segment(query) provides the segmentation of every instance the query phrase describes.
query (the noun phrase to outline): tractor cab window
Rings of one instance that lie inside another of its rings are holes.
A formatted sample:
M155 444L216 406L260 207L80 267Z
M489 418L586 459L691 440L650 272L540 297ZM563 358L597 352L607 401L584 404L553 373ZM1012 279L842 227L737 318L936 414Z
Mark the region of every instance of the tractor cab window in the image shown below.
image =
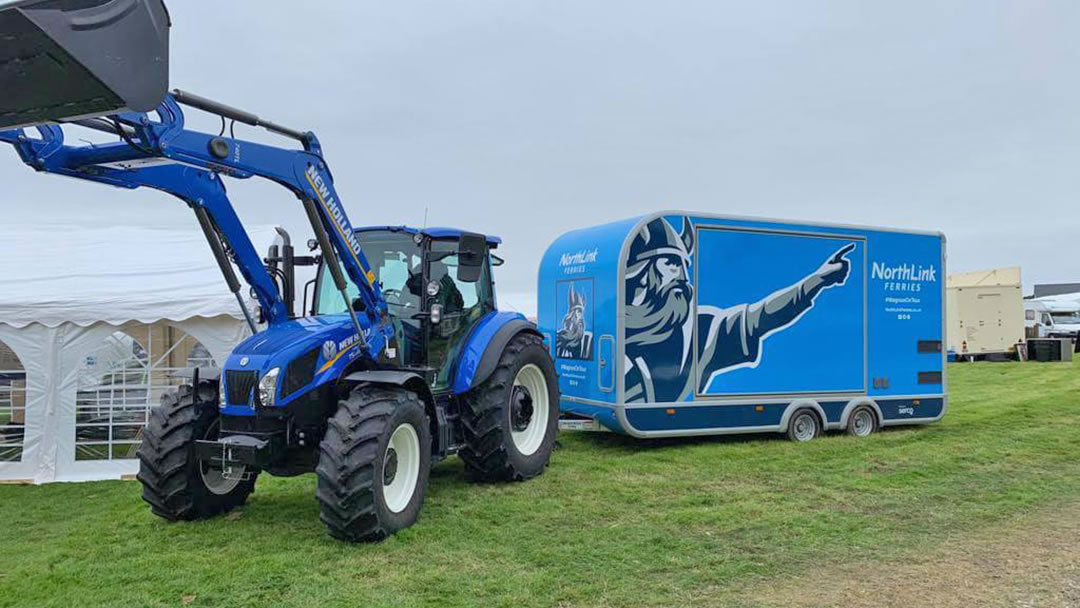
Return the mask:
M428 365L438 370L435 389L444 388L449 385L451 368L465 339L475 323L488 312L494 309L493 298L488 264L484 264L479 280L475 282L466 282L458 279L458 242L454 240L441 241L437 240L431 243L431 259L428 280L429 292L428 297L429 305L436 304L442 307L439 323L429 323Z
M379 284L391 314L405 365L423 365L421 322L413 317L421 311L422 261L420 248L409 233L385 231L372 231L358 233L364 253ZM316 311L318 315L347 313L345 301L337 290L327 267L323 265L320 271ZM349 280L347 292L351 299L359 295L359 289Z

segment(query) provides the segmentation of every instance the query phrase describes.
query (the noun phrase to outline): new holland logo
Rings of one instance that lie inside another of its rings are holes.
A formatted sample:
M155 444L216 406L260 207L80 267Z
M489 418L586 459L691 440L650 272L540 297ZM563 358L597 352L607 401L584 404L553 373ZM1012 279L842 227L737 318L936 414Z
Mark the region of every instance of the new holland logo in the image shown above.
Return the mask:
M362 248L340 204L315 166L309 164L305 173L307 180L314 190L321 204L328 214L338 235L345 243L357 264L362 270L369 283L374 283L374 274L369 268L365 268L365 264L361 262Z
M337 354L338 350L337 343L332 340L326 340L322 346L322 354L325 360L329 361L334 358Z

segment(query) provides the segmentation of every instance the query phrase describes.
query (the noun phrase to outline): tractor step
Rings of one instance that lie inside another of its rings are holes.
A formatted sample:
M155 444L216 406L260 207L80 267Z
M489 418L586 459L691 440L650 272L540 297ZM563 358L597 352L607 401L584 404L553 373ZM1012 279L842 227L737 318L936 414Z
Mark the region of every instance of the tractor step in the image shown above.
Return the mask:
M558 421L558 427L560 431L575 431L598 432L609 432L611 431L594 419L582 418L560 418Z

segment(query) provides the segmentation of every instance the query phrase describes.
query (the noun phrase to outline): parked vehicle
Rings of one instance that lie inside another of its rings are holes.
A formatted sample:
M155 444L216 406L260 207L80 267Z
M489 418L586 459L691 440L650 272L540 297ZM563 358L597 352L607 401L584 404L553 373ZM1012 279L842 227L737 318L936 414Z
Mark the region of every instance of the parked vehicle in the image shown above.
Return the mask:
M1067 294L1024 300L1025 327L1029 337L1040 338L1076 338L1080 330L1080 294Z
M492 274L499 237L445 228L374 227L354 229L337 194L324 151L313 133L276 124L244 111L179 90L167 94L169 18L162 0L31 0L0 8L0 66L18 66L0 71L0 130L0 141L12 144L24 162L39 171L130 189L151 187L179 198L192 209L254 335L236 347L221 370L197 367L188 372L191 382L165 395L152 413L138 450L143 496L155 514L169 520L190 520L221 514L245 502L260 474L289 475L316 472L320 516L332 536L349 541L376 540L414 523L422 506L432 461L457 453L472 476L489 480L523 480L543 472L554 445L559 394L553 366L536 327L517 314L497 311ZM296 256L289 241L265 260L256 252L227 195L222 177L271 179L301 201L315 235L311 256ZM279 147L213 134L186 129L182 107L193 108L295 140L299 147ZM295 265L319 265L312 309L295 311ZM116 136L115 143L83 144L76 138L64 139L70 123ZM261 330L244 302L235 264L259 303ZM24 126L36 126L37 137L31 137Z
M988 355L1014 355L1017 347L1025 339L1024 312L1020 267L1010 267L991 270L949 274L947 281L946 297L948 350L965 359L983 358Z
M573 231L558 237L544 255L539 276L538 324L557 362L564 428L601 429L642 437L779 431L795 441L807 441L830 429L863 436L884 425L926 423L939 420L946 412L945 323L944 296L945 238L935 233L733 217L671 211Z

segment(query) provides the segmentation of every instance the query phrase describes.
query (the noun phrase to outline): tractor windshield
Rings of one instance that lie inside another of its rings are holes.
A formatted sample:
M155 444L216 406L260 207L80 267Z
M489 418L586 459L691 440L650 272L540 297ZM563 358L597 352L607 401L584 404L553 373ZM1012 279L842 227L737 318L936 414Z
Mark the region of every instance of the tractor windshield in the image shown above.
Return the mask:
M408 318L420 311L422 281L421 250L409 233L386 231L364 231L357 235L390 309L390 313L397 318ZM335 287L328 268L324 264L321 268L316 314L339 314L347 312L345 302ZM347 290L350 297L358 296L359 290L350 282Z

